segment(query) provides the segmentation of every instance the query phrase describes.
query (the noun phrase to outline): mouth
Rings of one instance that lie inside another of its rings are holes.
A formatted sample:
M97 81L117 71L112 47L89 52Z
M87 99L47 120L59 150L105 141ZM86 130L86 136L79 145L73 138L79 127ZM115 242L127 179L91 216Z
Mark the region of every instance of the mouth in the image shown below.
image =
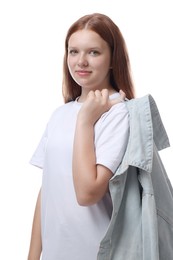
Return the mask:
M75 71L77 75L78 74L80 76L87 76L91 74L92 72L91 71L83 70L77 70Z

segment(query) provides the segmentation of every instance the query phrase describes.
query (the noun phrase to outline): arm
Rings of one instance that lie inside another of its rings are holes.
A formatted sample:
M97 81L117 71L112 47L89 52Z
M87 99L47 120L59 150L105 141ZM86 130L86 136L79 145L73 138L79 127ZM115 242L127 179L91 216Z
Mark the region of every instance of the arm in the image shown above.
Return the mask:
M120 99L113 100L109 101L109 94L107 90L91 92L88 95L88 96L81 109L78 115L74 140L73 161L73 174L74 184L77 200L79 204L85 206L94 204L100 200L104 196L108 189L108 185L109 181L112 176L112 172L107 168L101 165L96 165L96 160L94 142L94 126L95 122L99 119L102 114L107 111L115 104L120 102ZM121 97L124 98L124 92Z
M33 221L32 231L31 236L30 247L29 249L28 260L39 260L40 258L41 253L42 249L41 238L41 189L40 189L37 200L36 205Z

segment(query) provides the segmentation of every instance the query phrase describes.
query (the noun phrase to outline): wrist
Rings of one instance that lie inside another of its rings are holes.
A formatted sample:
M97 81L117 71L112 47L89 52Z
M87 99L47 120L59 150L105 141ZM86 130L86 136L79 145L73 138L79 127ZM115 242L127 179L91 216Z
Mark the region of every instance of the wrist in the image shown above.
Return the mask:
M81 126L82 127L93 127L95 123L95 121L90 117L86 117L88 116L81 114L83 113L79 113L78 117L77 118L77 125Z

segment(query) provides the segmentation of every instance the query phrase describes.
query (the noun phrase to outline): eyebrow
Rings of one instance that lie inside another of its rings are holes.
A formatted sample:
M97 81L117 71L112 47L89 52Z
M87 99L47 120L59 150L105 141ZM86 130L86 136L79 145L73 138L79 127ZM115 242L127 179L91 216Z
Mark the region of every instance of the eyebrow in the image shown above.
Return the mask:
M88 47L85 49L102 49L102 47L94 46L92 47ZM72 46L68 46L68 48L78 48L80 47Z

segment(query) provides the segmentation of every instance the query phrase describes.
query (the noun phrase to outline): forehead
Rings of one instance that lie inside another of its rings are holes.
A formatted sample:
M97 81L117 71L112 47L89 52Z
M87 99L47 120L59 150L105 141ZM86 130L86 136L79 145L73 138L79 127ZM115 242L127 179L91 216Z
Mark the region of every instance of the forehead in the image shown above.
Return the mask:
M100 35L95 32L91 30L86 29L82 29L75 32L70 36L68 43L69 47L86 46L103 47L107 46L107 42L104 41L100 36Z

